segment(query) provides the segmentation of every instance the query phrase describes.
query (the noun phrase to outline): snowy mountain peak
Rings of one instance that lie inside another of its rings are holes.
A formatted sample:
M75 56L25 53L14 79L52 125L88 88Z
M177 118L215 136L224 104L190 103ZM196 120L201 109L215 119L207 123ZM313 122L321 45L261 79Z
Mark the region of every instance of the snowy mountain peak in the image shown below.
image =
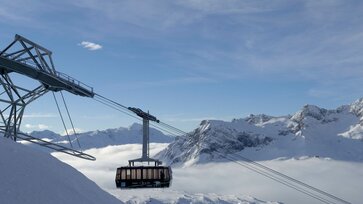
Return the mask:
M131 126L130 125L128 129L131 131L141 131L142 129L142 124L137 123L133 123Z
M60 135L49 130L44 130L40 131L34 131L30 133L31 135L35 137L44 139L48 139L52 140L57 139L61 137Z
M229 122L214 120L204 120L197 129L183 137L178 137L172 144L174 145L169 145L167 149L156 155L156 157L162 159L170 164L187 163L187 165L191 165L195 163L203 163L215 158L222 158L221 155L238 152L247 147L256 147L258 148L271 142L274 139L263 134L257 133L247 130L245 131L241 129L240 125L247 126L251 128L256 127L255 124L250 124L244 120L240 120L233 122Z
M264 123L268 121L274 117L263 114L253 115L255 114L251 114L244 120L251 124L259 124Z
M363 115L363 98L361 98L353 102L350 106L350 111L356 115L360 117L362 117Z
M324 109L314 105L305 105L301 110L294 114L291 118L294 122L295 121L299 122L308 117L309 117L313 118L317 120L321 120L325 117L328 112L328 110Z
M263 160L275 159L281 157L319 156L342 160L363 161L363 127L360 123L360 115L363 114L363 98L348 106L342 106L333 110L329 110L313 105L306 105L292 116L287 116L275 117L262 114L258 115L249 115L247 118L235 119L230 122L214 120L206 120L201 122L200 126L188 135L176 138L168 147L157 155L158 158L170 164L185 165L192 165L198 163L203 163L223 158L223 155L234 154L242 154L252 159Z
M196 129L200 132L203 132L208 130L211 129L216 128L222 126L226 125L225 124L225 122L220 120L203 120L200 124L200 126Z

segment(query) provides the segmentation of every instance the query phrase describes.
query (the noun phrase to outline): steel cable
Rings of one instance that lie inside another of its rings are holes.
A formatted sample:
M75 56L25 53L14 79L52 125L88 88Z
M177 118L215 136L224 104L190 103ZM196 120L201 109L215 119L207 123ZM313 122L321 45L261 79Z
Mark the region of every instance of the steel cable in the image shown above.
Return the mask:
M72 127L73 131L74 134L78 145L81 151L82 151L82 149L78 138L77 133L74 126L72 118L71 118L69 110L67 105L63 94L61 90L60 92L61 96L63 101L63 103L65 107L68 117Z
M226 156L222 153L216 150L216 151L221 157L226 159L235 163L251 170L257 173L273 180L300 192L306 195L316 199L324 203L329 204L335 203L320 196L316 194L317 193L328 197L338 202L346 204L350 204L349 202L335 196L324 191L307 184L284 174L259 163L242 156L234 153L235 157L230 156ZM160 121L160 123L153 123L153 127L160 128L174 136L180 136L189 134L184 131ZM121 110L117 107L128 110L128 108L123 105L105 97L95 94L105 100L102 102L98 101L108 106L124 113L132 117L141 120L135 116L130 114L125 111ZM241 158L245 163L240 162ZM239 161L236 157L240 157ZM112 104L113 105L107 104L107 102ZM312 193L313 190L316 193ZM307 189L312 190L308 191ZM167 129L168 131L164 130Z
M73 150L73 146L69 135L68 132L64 119L59 106L57 99L54 93L55 92L52 92L57 108L60 115L61 120L63 124L63 126L65 129L66 134L71 147Z

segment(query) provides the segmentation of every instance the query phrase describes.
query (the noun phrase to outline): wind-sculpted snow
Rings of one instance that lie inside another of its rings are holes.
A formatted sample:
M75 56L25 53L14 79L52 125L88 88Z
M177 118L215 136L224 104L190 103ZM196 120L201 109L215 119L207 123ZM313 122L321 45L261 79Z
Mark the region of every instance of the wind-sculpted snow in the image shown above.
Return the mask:
M255 160L265 160L306 156L309 157L326 157L338 160L353 161L363 162L363 115L363 99L359 99L350 105L341 106L333 110L329 110L312 105L306 105L299 111L292 115L277 117L263 115L251 115L245 118L239 119L235 119L230 122L211 120L202 121L199 127L192 132L184 136L178 137L164 150L157 155L158 158L167 162L168 164L188 166L197 163L204 163L212 161L223 161L226 155L239 154Z
M0 203L7 204L63 204L67 203L88 204L98 204L103 203L112 204L123 203L104 191L93 182L78 171L70 166L62 162L48 154L34 150L26 146L22 145L3 137L0 137L0 179L1 183L0 188Z

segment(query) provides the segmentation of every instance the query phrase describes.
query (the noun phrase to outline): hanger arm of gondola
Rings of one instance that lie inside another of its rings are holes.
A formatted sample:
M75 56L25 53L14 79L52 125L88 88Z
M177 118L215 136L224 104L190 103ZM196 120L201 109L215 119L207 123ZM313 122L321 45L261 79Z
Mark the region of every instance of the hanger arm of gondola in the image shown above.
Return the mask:
M140 108L130 107L128 107L128 111L129 110L135 113L135 114L143 119L150 120L148 121L153 121L159 123L160 121L154 116L141 110Z

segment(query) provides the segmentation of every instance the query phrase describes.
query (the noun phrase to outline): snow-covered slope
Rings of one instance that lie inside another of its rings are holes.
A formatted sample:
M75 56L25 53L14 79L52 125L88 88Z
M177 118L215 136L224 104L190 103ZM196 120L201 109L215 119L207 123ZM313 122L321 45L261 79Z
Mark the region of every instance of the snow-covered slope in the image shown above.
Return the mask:
M240 154L255 160L268 160L283 157L299 157L303 156L322 157L329 157L337 160L356 161L363 162L363 98L349 105L342 106L334 110L328 110L311 105L306 105L299 111L293 115L277 117L262 115L251 115L246 118L240 119L235 119L230 122L211 120L202 121L198 128L186 136L179 137L173 142L163 151L156 156L170 164L191 165L195 163L202 163L222 159L221 155L234 154Z
M122 127L115 129L110 129L99 131L99 130L81 133L80 132L77 136L82 147L82 149L98 148L105 147L110 145L133 144L137 144L142 143L142 125L135 123L126 129ZM53 132L48 130L42 131L35 131L29 134L35 137L45 139L56 143L69 144L67 137L59 135ZM172 137L165 135L161 132L155 129L150 128L150 142L163 143L170 143L173 139ZM74 135L71 134L72 144L77 146L77 143L74 139Z
M98 187L97 185L75 169L48 154L34 150L21 144L18 144L1 136L0 141L0 203L13 204L47 204L51 203L54 204L75 203L80 204L96 204L105 203L110 204L123 203Z

